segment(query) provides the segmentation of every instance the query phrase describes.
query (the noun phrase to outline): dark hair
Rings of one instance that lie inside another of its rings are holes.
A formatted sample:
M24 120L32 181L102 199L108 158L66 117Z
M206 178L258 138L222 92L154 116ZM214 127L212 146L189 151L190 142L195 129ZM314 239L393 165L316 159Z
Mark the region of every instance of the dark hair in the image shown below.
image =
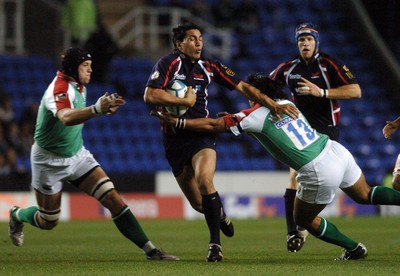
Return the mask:
M186 32L189 30L193 30L194 29L199 30L202 34L202 29L197 25L193 23L189 22L185 22L181 24L174 28L173 27L172 33L173 31L172 42L175 49L176 47L176 42L179 41L183 41L186 36Z
M87 60L92 60L92 59L91 55L84 50L79 48L70 48L61 55L61 66L60 71L69 76L72 77L79 83L78 68L81 63Z
M267 75L263 73L251 73L247 78L247 82L258 89L264 94L268 96L273 99L288 99L288 95L283 91L285 85L283 82L279 81L273 80Z

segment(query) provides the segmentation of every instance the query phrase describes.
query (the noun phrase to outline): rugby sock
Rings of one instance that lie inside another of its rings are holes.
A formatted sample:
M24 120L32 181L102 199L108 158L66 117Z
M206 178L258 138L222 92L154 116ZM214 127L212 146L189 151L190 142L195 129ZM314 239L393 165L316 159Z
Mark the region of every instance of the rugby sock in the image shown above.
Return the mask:
M119 230L123 235L134 243L140 248L148 252L144 249L146 244L149 240L141 227L139 223L133 214L127 205L120 213L112 217L113 221Z
M318 230L317 231L315 236L320 239L326 242L337 245L344 248L348 250L352 250L356 248L358 245L358 243L352 240L348 237L343 234L338 230L336 226L325 219L321 217L321 222Z
M383 186L376 186L371 189L371 190L369 194L369 200L371 204L378 205L400 205L400 192L396 190Z
M221 210L222 204L218 192L207 195L202 195L202 203L204 215L209 229L210 235L210 243L220 244L220 224Z
M284 195L285 203L285 213L286 217L287 233L290 235L297 233L297 229L296 224L294 220L293 214L294 206L294 202L297 190L293 189L286 189L286 191Z
M38 211L38 207L34 206L31 207L25 208L21 208L12 214L13 218L14 218L21 222L27 222L33 226L41 228L37 225L35 218L36 215Z

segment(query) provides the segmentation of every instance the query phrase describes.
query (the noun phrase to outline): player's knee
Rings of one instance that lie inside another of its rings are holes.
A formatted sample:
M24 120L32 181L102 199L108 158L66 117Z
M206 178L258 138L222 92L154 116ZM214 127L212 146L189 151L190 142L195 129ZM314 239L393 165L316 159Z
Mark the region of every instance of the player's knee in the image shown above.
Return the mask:
M98 201L102 202L106 200L112 200L112 193L109 193L115 189L113 184L109 178L107 177L100 179L92 188L89 194L98 200Z
M37 223L40 228L46 230L50 230L54 228L58 225L60 214L60 209L52 211L44 210L39 210L37 219L38 219Z

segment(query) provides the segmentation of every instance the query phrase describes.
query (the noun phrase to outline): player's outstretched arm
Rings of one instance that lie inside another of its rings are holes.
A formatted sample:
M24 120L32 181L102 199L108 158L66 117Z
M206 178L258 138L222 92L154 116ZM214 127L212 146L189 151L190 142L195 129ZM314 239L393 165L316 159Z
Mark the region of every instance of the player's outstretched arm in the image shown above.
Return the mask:
M243 81L242 81L237 85L236 90L243 94L246 98L269 108L274 114L278 119L281 119L281 114L285 114L293 119L297 119L299 113L297 109L294 105L280 105L272 99L266 95L262 93L258 89L251 85Z
M58 111L57 114L58 119L65 125L74 125L82 123L96 116L107 115L114 113L120 107L125 104L125 100L121 96L116 93L109 95L107 91L105 94L98 99L94 105L82 108L64 108Z
M169 114L164 114L160 112L151 110L150 114L160 119L164 123L179 129L187 129L195 131L204 132L225 132L225 122L223 118L215 118L217 119L209 118L185 119L181 117L173 116Z

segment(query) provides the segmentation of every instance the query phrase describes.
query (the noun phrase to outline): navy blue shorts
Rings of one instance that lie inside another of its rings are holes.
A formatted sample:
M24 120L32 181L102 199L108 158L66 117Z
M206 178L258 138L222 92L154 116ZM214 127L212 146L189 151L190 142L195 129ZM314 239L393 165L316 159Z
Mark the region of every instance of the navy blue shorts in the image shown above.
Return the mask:
M175 177L179 176L183 172L183 168L187 165L191 165L192 157L201 150L205 148L210 148L216 150L216 135L212 133L206 133L187 131L181 131L177 134L173 135L164 135L163 140L165 151L165 155Z

